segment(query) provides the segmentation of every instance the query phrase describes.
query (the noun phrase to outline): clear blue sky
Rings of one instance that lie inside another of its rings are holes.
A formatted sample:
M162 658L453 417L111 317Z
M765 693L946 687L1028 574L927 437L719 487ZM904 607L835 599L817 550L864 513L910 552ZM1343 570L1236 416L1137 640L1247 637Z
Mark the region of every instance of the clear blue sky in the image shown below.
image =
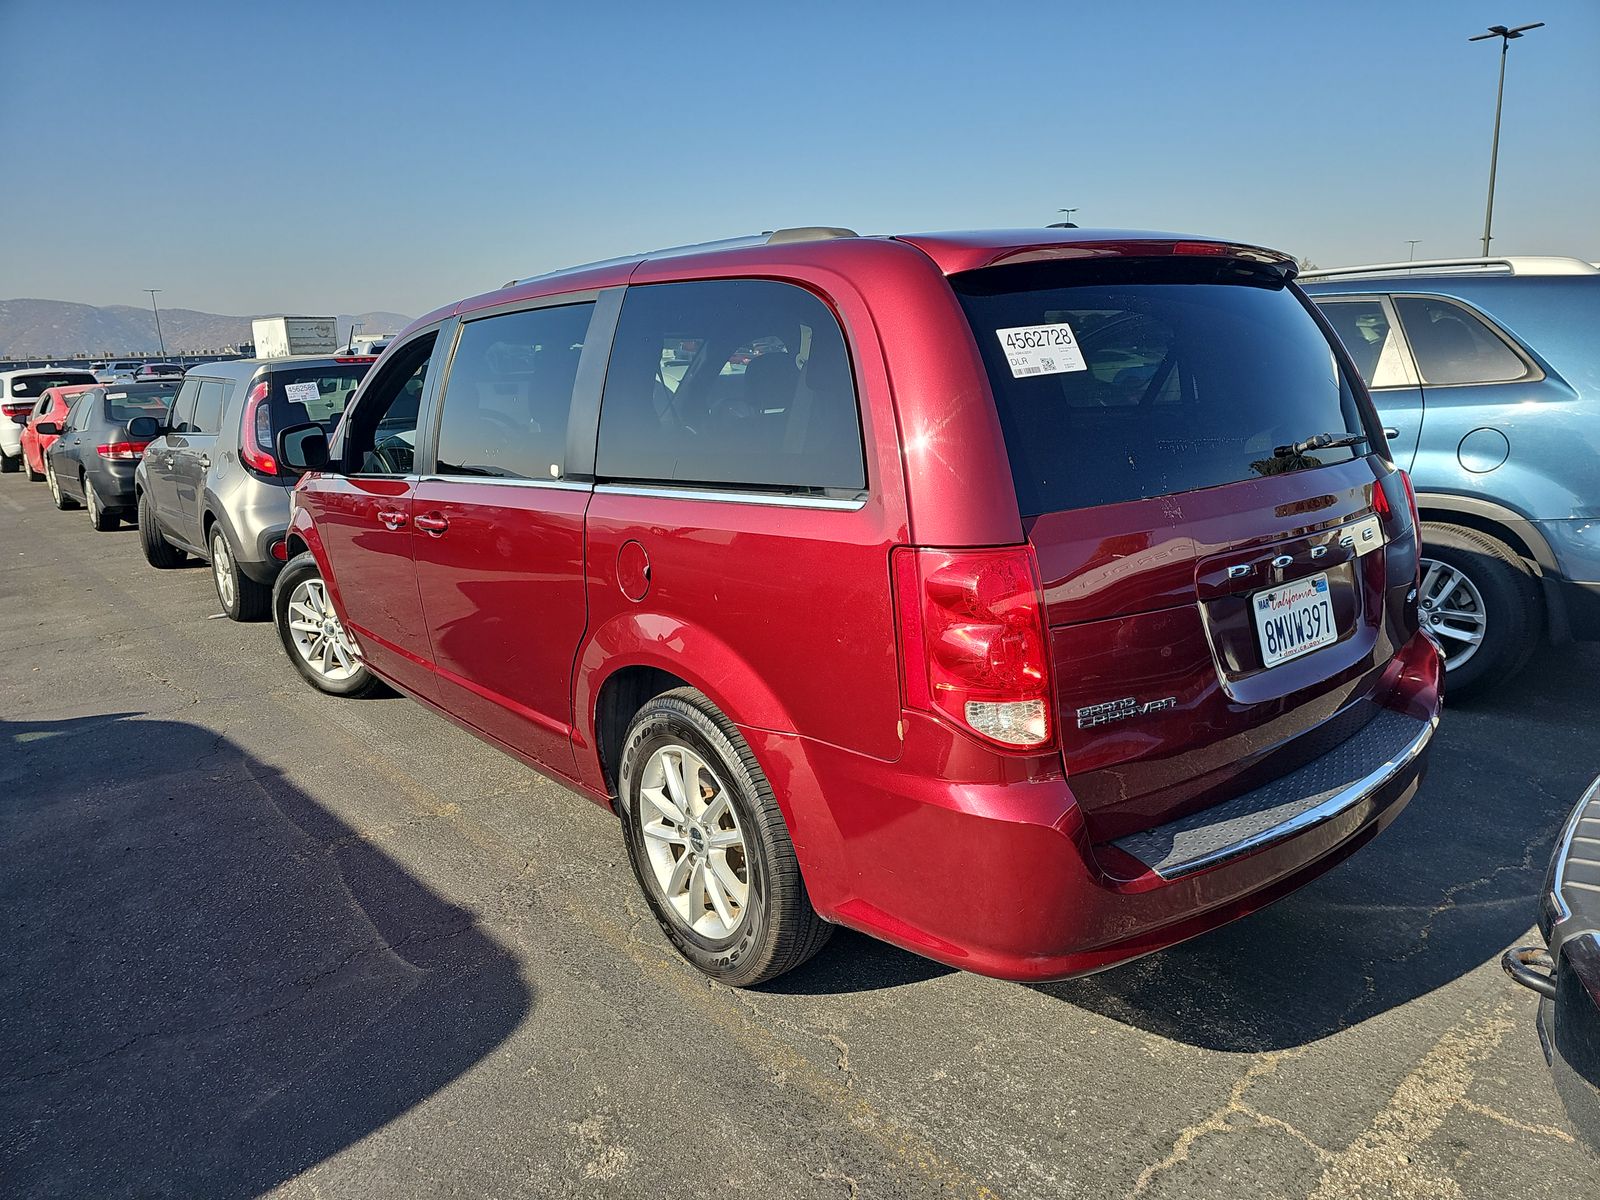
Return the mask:
M1496 211L1496 251L1600 256L1600 10L1595 0L1480 0L1052 3L565 4L480 2L356 4L94 0L0 0L6 78L0 88L0 296L140 304L143 287L163 287L162 304L222 312L395 310L412 314L536 271L640 249L795 224L840 224L871 232L1046 224L1065 205L1086 225L1187 230L1272 244L1326 265L1406 257L1406 238L1420 238L1419 257L1476 254L1482 219L1499 42L1467 43L1490 23L1549 23L1512 46Z

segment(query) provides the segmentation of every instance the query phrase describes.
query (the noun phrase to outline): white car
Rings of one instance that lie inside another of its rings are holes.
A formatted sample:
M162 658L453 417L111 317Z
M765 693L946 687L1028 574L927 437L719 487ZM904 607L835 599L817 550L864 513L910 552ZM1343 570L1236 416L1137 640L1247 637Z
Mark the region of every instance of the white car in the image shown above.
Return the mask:
M12 473L19 470L22 462L21 449L21 433L43 392L51 387L97 383L95 374L87 370L52 367L17 369L0 373L0 473Z
M143 360L115 360L107 363L101 368L94 372L97 382L106 383L122 380L128 380L133 379L136 373L143 364Z

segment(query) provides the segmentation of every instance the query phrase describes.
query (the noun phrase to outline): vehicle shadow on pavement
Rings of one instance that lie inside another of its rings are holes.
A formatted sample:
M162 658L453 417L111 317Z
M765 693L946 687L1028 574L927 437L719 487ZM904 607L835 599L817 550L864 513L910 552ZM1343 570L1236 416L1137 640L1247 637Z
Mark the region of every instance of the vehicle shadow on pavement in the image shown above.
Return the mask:
M1428 775L1418 795L1389 829L1328 875L1272 907L1193 941L1093 977L1039 987L1046 994L1156 1034L1205 1048L1241 1052L1288 1048L1321 1039L1427 994L1494 958L1533 925L1551 848L1571 807L1600 768L1600 700L1592 683L1600 658L1589 651L1556 650L1544 654L1523 676L1485 701L1448 711L1432 748Z
M56 721L0 722L0 962L0 1119L11 1134L0 1147L0 1174L8 1194L255 1196L377 1130L463 1074L516 1029L536 1001L511 954L478 926L472 914L435 894L353 828L227 738L194 725L127 714Z

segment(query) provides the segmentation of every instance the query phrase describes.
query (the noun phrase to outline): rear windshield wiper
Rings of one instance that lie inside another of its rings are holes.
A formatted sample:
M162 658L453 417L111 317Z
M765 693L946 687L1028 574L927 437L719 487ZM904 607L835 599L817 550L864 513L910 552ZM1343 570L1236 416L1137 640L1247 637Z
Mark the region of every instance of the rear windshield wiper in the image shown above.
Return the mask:
M1368 441L1367 435L1360 434L1343 434L1321 433L1295 443L1276 447L1273 452L1274 456L1285 458L1298 456L1311 451L1340 447L1352 447Z

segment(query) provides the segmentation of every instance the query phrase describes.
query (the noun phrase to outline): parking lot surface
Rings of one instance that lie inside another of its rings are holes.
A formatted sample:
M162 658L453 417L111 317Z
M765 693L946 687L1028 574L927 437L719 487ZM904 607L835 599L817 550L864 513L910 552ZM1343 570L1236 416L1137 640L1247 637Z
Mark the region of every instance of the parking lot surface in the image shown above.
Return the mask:
M713 986L672 954L635 889L615 819L403 698L336 701L302 684L267 626L221 620L206 570L151 571L133 530L96 534L82 514L54 512L43 486L0 480L0 1110L0 1180L7 1195L1058 1197L1573 1197L1593 1195L1596 1167L1568 1134L1537 1046L1532 999L1498 971L1499 951L1527 937L1553 836L1600 762L1600 648L1551 650L1492 701L1447 713L1423 790L1395 826L1344 866L1287 900L1217 933L1091 979L1031 988L964 975L843 931L814 963L756 993Z

